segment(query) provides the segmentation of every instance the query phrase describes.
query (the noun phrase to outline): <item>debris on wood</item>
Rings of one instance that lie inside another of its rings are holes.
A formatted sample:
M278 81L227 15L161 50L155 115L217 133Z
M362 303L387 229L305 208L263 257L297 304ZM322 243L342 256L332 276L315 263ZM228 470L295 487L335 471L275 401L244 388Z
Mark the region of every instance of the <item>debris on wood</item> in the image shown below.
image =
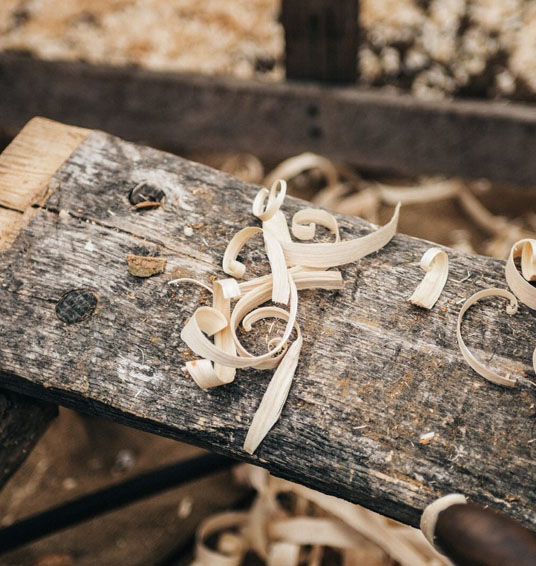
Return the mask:
M136 277L147 278L164 272L167 261L165 258L133 255L129 253L126 257L129 273Z
M420 444L424 444L424 445L428 444L432 441L436 434L433 430L429 432L421 434L419 440Z

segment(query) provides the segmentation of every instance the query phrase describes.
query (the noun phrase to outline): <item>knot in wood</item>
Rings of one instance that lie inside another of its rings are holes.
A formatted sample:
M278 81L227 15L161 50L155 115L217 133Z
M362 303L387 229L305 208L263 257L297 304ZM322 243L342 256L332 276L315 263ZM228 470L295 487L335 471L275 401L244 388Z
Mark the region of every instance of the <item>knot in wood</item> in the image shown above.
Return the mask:
M60 299L56 305L56 315L63 323L70 324L80 322L88 318L95 312L98 302L98 297L96 293L87 289L74 289L65 293Z

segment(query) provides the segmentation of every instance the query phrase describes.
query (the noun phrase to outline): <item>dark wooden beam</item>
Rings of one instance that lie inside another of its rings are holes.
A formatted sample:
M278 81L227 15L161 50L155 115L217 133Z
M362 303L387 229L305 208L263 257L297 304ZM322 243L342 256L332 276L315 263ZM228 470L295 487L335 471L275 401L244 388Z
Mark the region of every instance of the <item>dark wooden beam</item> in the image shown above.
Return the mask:
M535 387L531 359L534 342L534 314L524 307L513 317L506 315L503 301L487 301L469 310L463 326L464 337L477 356L519 375L519 385L511 390L495 386L475 374L464 361L456 343L456 319L464 299L481 288L505 287L504 262L449 250L450 277L436 307L428 312L413 306L407 301L423 275L417 264L430 243L398 234L383 250L343 268L344 290L300 292L299 316L305 344L294 382L281 418L252 457L241 449L246 432L272 373L241 369L232 384L209 392L201 391L183 370L184 362L193 357L179 337L184 324L207 294L195 286L167 286L168 279L183 275L207 281L224 275L220 266L225 246L238 229L255 224L250 207L257 188L211 169L156 150L128 143L108 135L36 120L23 130L11 174L19 176L18 185L31 184L37 176L49 199L34 195L33 216L9 249L0 255L0 375L6 387L206 448L264 466L276 474L361 504L415 526L425 505L441 495L458 490L480 504L499 508L532 528L536 527L533 459L536 455ZM146 280L130 276L125 259L129 253L167 258L167 273ZM139 211L129 201L130 190L142 181L167 195L161 207ZM339 216L343 239L370 232L371 226L360 219ZM242 254L251 276L266 273L266 264L255 249ZM290 198L284 208L288 218L305 204ZM80 299L76 313L66 311L66 296ZM55 173L49 173L51 155L65 157ZM434 438L423 441L420 435L434 431ZM18 198L10 206L21 206Z
M413 174L441 174L536 184L536 107L513 104L475 101L422 102L410 96L352 88L333 88L292 83L268 84L206 77L156 73L130 67L114 68L75 63L46 62L15 54L2 54L0 58L0 127L15 134L32 116L39 115L86 127L103 129L125 138L167 148L194 151L249 151L268 158L281 158L308 150L364 167L386 169Z
M19 394L1 390L0 395L0 488L4 485L26 458L33 447L45 431L52 420L57 414L57 406L45 402L29 398ZM0 383L4 382L0 375Z
M358 27L358 0L283 0L281 10L281 20L285 33L285 62L287 79L314 81L333 83L355 83L357 76Z

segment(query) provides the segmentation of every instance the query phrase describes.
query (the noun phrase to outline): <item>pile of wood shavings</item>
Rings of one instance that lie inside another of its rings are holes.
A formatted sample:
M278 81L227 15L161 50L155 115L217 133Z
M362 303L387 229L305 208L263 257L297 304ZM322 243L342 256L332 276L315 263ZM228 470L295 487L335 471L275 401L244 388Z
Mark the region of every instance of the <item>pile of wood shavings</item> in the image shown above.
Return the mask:
M270 190L262 188L253 201L252 212L262 223L262 228L254 226L244 228L235 234L229 243L222 259L223 270L230 278L214 281L211 290L206 284L190 279L177 279L169 283L199 283L213 293L213 307L200 306L187 322L180 335L190 350L203 359L187 362L185 368L198 386L204 389L226 385L234 380L237 368L276 369L254 417L244 443L244 450L252 454L278 420L287 398L298 363L303 342L301 331L297 322L298 290L311 289L341 289L344 283L340 272L328 269L354 262L383 248L396 234L400 205L396 207L392 218L385 226L359 238L341 241L337 221L334 216L324 210L302 209L294 215L292 221L292 234L299 240L314 240L317 225L327 228L335 238L335 243L300 243L292 240L285 216L281 209L286 195L286 180L275 180ZM252 355L238 339L236 332L241 322L245 331L250 331L255 323L270 318L287 322L283 335L268 342L268 351L261 355ZM239 283L246 273L246 266L236 259L247 242L256 235L262 235L270 266L270 274ZM288 306L288 311L276 306L260 307L269 299L275 304ZM294 328L297 335L292 344L287 345ZM237 303L231 308L233 299Z
M281 58L283 42L282 28L277 22L279 3L273 0L215 0L205 3L192 0L70 0L66 2L58 0L1 0L0 5L0 50L11 49L29 50L44 59L82 60L94 63L117 65L135 64L153 70L232 75L241 78L250 78L258 75L268 79L281 79L283 75L282 66L276 66L276 60Z
M0 49L26 49L45 59L86 60L90 62L117 65L136 64L150 69L232 75L241 78L261 77L268 80L284 79L284 33L279 21L280 0L218 0L202 3L191 0L69 0L3 0L0 4ZM454 96L500 97L533 101L536 96L536 4L521 0L362 0L360 4L360 46L358 56L362 83L378 86L392 85L424 98L439 98Z
M465 184L457 180L432 182L425 186L415 187L396 187L376 184L349 196L347 182L359 186L361 180L351 169L334 163L328 159L311 153L306 153L283 161L263 180L265 184L274 183L273 187L308 171L315 171L323 177L326 186L311 199L323 206L337 209L337 200L346 214L352 206L351 213L376 222L378 210L382 203L397 205L394 217L398 217L399 204L429 203L449 199L457 199L469 218L483 230L494 236L489 248L500 251L500 255L509 253L506 271L506 281L512 292L501 289L486 289L469 297L459 312L457 327L457 338L461 352L468 365L484 378L496 384L512 387L517 383L517 377L504 377L489 369L473 356L465 344L461 331L463 316L468 309L482 298L497 296L509 299L508 314L516 314L518 307L517 299L536 311L536 288L530 283L536 280L536 234L489 212L473 194ZM442 291L448 276L448 258L446 252L432 247L421 259L421 267L428 273L409 300L413 303L424 308L431 309ZM307 246L291 244L285 219L281 216L277 221L262 225L265 229L269 226L285 248L285 260L292 265L301 265L300 261L312 267L320 268L340 265L356 259L330 263L317 263L305 258ZM339 243L337 222L328 212L307 209L296 214L293 219L293 234L300 239L311 239L314 235L316 222L332 231ZM286 382L278 369L257 414L266 413L266 405L277 405L278 412L271 411L270 424L259 437L256 447L280 415L296 365ZM233 162L249 181L251 177L262 173L262 167L256 158L246 154ZM277 200L272 193L269 199L267 210L278 201L277 214L281 215L278 208L282 204L281 192ZM260 229L246 228L241 232L245 241ZM458 246L467 252L475 253L468 242L458 242ZM275 404L273 390L279 388L285 392ZM264 220L259 207L254 203L254 214ZM521 275L514 263L514 258L521 258ZM232 275L228 260L227 268L224 260L224 271ZM533 355L533 365L536 372L536 348ZM263 199L269 194L266 188L257 195L264 195ZM299 350L293 353L297 363ZM276 295L274 276L273 301ZM233 275L242 276L243 269ZM298 329L299 346L302 339ZM246 449L251 446L246 440ZM254 429L258 428L254 418Z
M350 566L446 566L451 563L435 551L420 531L385 518L362 507L268 475L267 471L251 466L242 466L235 471L237 479L252 486L258 494L249 511L223 513L208 518L198 527L194 566L239 566L247 564L262 564L269 566L319 566L332 556L334 562Z
M362 4L361 21L365 36L360 48L360 65L363 81L372 85L391 85L412 91L415 95L425 98L440 98L452 96L502 97L534 101L536 91L536 76L533 70L536 59L536 4L520 0L432 0L424 2L413 0L364 0Z

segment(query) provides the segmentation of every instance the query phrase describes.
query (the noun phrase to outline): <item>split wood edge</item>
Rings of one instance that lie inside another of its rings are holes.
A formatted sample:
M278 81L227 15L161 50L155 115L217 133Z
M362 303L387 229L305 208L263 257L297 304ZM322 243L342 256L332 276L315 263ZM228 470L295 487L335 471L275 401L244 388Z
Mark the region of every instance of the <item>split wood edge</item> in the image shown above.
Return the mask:
M21 131L0 155L0 252L9 249L22 229L29 221L34 212L32 204L43 205L55 188L50 186L50 180L55 173L87 137L91 130L63 124L43 118L37 117L29 121Z

